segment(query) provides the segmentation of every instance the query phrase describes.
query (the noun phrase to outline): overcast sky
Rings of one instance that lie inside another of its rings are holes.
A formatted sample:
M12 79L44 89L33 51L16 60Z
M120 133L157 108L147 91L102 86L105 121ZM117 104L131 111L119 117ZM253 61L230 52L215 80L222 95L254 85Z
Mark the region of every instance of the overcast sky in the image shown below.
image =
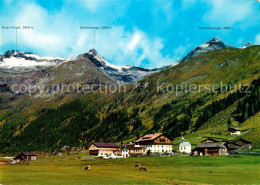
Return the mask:
M16 48L16 30L11 30L1 29L0 50L0 54L4 54L6 50L16 49L22 51L33 52L42 56L75 57L82 53L88 52L89 49L94 48L109 62L118 65L132 65L151 68L173 63L182 57L195 47L216 36L220 37L229 44L239 47L246 41L256 44L260 44L260 2L256 0L157 0L150 1L146 0L104 0L100 1L94 0L66 0L62 1L56 0L21 0L17 1L11 0L0 0L0 26L33 26L34 28L30 30L17 30L17 41L18 45ZM82 30L79 26L108 26L112 27L111 29L99 30L95 30L95 44L94 42L94 30ZM198 27L234 27L230 30L198 29Z

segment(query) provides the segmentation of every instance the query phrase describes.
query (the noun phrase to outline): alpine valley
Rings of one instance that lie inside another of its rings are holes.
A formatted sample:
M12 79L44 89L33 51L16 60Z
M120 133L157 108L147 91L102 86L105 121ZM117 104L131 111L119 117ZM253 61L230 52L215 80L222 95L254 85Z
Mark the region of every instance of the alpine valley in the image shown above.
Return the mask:
M164 132L172 138L177 145L180 136L185 136L194 146L199 143L201 137L212 136L223 139L232 139L241 138L251 141L255 150L260 148L260 60L260 46L247 42L239 48L228 45L217 36L195 48L180 60L177 65L170 65L160 68L152 69L130 66L116 66L107 61L93 49L74 58L44 57L31 53L12 50L0 56L0 147L1 153L16 153L24 151L39 151L52 152L56 151L64 146L87 147L94 141L121 142L125 143L134 140L145 133L158 132ZM243 131L240 136L229 135L228 128L237 126ZM106 91L106 86L113 84L118 88L123 84L124 91ZM78 84L80 91L71 90L67 91L60 91L64 86L68 88L69 84ZM86 92L82 92L85 86L90 87L95 87ZM192 89L191 85L197 87ZM29 86L33 91L27 89Z

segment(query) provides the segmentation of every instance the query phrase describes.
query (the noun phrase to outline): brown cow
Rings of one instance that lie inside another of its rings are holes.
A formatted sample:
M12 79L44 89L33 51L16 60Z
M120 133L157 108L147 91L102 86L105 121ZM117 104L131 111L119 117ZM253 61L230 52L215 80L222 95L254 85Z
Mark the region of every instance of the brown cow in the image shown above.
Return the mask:
M146 171L148 170L144 167L139 167L139 171Z
M90 170L90 166L86 166L84 170Z
M140 163L136 165L134 166L136 167L141 167Z

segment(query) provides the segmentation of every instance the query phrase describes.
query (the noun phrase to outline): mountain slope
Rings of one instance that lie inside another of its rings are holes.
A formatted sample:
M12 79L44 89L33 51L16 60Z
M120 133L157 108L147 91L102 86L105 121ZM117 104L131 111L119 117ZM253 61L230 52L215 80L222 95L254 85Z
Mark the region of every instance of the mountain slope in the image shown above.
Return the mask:
M240 127L249 120L241 121L238 117L242 114L237 111L239 102L249 100L251 95L238 96L235 94L229 95L236 90L233 88L240 83L247 85L260 76L260 46L253 46L242 50L233 48L229 49L222 49L210 52L204 53L185 62L145 78L136 84L129 84L126 92L117 93L107 96L103 94L95 93L84 94L78 95L70 94L72 97L66 101L57 96L50 102L42 98L23 101L16 107L12 106L7 109L0 110L1 114L0 121L1 128L0 141L0 147L3 152L7 152L27 150L42 150L53 151L65 145L78 146L87 146L94 141L120 142L133 140L143 134L153 132L166 132L173 137L177 137L184 134L186 138L192 137L215 136L228 139L227 132L228 122L231 118L232 125ZM187 87L192 84L199 85L208 84L211 86L215 84L221 84L230 84L232 88L216 86L210 92L203 86L200 91L189 92ZM176 85L184 85L184 91L179 90L177 94L173 91L167 92L167 84ZM200 124L198 128L195 127L198 119L208 111L210 111ZM253 142L253 147L256 148L260 147L254 141L260 138L255 136ZM157 83L161 84L159 93L157 90ZM257 114L251 114L250 120L254 118ZM80 56L81 59L88 60L84 57ZM61 65L68 65L68 62ZM47 138L43 143L43 138ZM31 140L32 136L35 140Z
M80 56L75 59L60 63L56 66L39 70L22 72L23 71L15 72L0 72L0 83L6 85L16 94L28 94L30 90L36 89L37 91L33 93L42 96L52 96L55 91L60 90L63 86L64 92L60 91L58 93L66 93L70 92L69 86L73 86L71 88L75 93L77 85L81 86L85 84L90 84L111 83L117 83L113 79L98 69L96 67L89 59L81 56ZM40 87L43 92L39 93Z
M129 66L117 66L110 63L106 61L103 57L99 55L95 49L91 49L88 53L83 54L76 58L70 58L68 59L56 57L42 57L35 54L26 52L22 52L15 50L7 51L4 55L0 56L0 72L7 73L20 73L21 76L27 72L27 74L32 73L36 73L42 70L48 70L46 69L56 68L60 65L67 62L76 60L80 57L82 57L89 61L93 63L92 67L96 67L96 69L101 71L113 79L120 82L126 82L124 83L134 82L138 81L145 77L161 70L171 66L165 66L164 68L152 69L147 69L139 67Z
M85 57L89 58L96 66L97 67L103 71L108 75L114 79L120 82L127 82L125 83L131 82L135 82L140 80L147 76L148 76L161 70L162 70L162 68L154 69L147 69L139 67L129 66L117 66L110 63L106 61L103 57L99 55L95 49L91 49L88 53L82 55ZM164 68L167 68L171 66L168 66Z

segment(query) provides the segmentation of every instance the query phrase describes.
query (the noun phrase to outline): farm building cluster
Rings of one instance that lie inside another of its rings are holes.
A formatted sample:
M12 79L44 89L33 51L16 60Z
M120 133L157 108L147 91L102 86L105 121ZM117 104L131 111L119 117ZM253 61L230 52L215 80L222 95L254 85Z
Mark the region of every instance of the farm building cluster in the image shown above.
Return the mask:
M138 154L140 155L144 155L150 152L151 154L153 153L164 154L168 153L172 153L173 148L172 147L172 140L163 133L157 133L153 134L148 134L135 141L134 143L126 144L118 146L114 143L94 143L89 147L89 151L90 155L93 155L105 158L128 158L129 156Z
M145 155L149 153L152 154L174 154L178 153L183 154L187 154L197 156L218 156L227 155L231 152L251 149L252 143L243 139L239 139L234 141L228 140L223 141L219 141L213 138L208 138L204 140L198 145L193 149L191 144L182 137L179 146L179 150L174 151L172 145L172 140L167 136L163 133L156 133L154 134L148 134L135 141L134 143L127 144L123 144L119 146L114 143L94 143L89 147L89 151L90 155L94 155L99 157L108 158L127 158L132 155L138 154Z
M173 152L172 140L163 133L156 133L154 134L148 134L137 140L133 143L125 144L118 146L114 143L94 143L89 147L89 151L90 155L94 155L99 157L108 158L127 158L132 155L137 154L145 155L149 153L154 154L174 154L178 153L183 154L187 154L195 156L220 156L227 155L231 152L251 149L252 143L243 139L240 139L232 141L231 140L219 141L213 138L208 138L204 140L198 145L193 149L191 144L182 137L179 146L179 150Z
M241 138L233 141L229 140L220 141L210 137L204 140L193 149L191 143L187 141L182 137L179 146L179 150L173 150L172 139L163 133L156 133L152 134L147 134L133 142L126 144L117 145L116 143L94 143L90 145L89 150L89 154L93 156L101 157L106 159L111 158L127 158L131 156L138 155L156 154L163 155L161 154L167 155L180 154L184 154L196 156L220 156L227 155L231 152L251 149L252 145L250 141L245 140ZM34 153L26 152L22 152L10 161L10 163L14 164L21 161L27 161L36 160L37 155ZM76 149L65 146L62 149L63 152L68 152ZM237 132L237 130L232 130L232 133Z
M224 141L219 141L215 139L211 138L208 138L204 140L197 146L192 150L192 155L199 156L220 156L227 155L231 152L251 149L252 145L252 143L246 140L242 139L240 139L233 141L228 140Z

